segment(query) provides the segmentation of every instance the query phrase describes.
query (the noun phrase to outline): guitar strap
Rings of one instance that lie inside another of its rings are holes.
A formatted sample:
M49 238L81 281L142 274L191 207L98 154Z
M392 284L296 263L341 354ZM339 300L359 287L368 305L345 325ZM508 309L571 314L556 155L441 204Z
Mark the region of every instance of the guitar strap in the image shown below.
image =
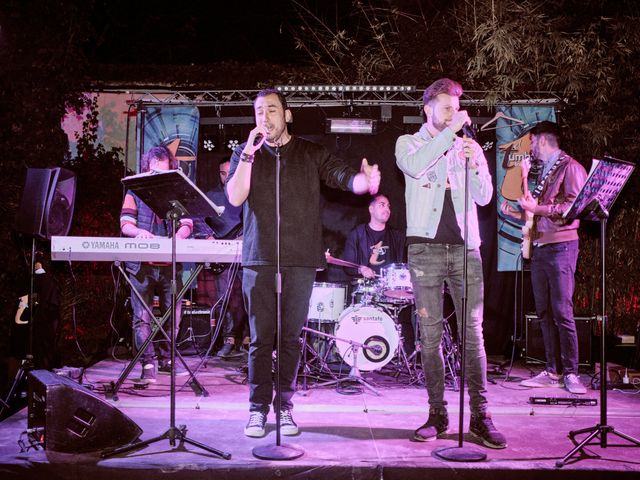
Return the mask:
M534 190L531 194L534 199L538 199L544 190L546 183L550 176L560 164L567 156L566 153L562 152L554 163L544 176L543 176ZM538 237L537 226L537 219L534 215L533 224L529 235L532 242L535 243L535 239Z
M558 158L547 172L542 178L534 190L531 194L533 198L537 199L542 193L544 189L546 182L551 174L552 174L559 165L561 161L565 159L567 155L563 151Z

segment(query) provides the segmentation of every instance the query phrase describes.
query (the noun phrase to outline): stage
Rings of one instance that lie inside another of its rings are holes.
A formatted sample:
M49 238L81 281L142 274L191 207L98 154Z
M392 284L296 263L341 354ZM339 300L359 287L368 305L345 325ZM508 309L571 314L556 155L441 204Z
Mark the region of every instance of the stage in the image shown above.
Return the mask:
M248 418L247 388L244 384L243 359L223 360L214 357L197 377L210 396L199 398L185 382L188 377L177 377L176 426L186 425L188 438L231 454L231 459L226 460L189 444L172 447L167 439L123 455L102 459L98 452L82 454L31 449L21 453L18 442L27 426L27 408L0 422L0 479L140 479L163 478L203 479L251 479L284 478L307 479L370 479L457 478L474 479L593 478L638 478L640 474L640 449L613 435L608 435L609 447L590 446L559 470L554 464L574 447L567 435L569 431L593 426L598 423L600 414L599 391L590 389L585 396L573 397L563 389L527 389L519 386L517 380L540 371L540 366L517 363L506 380L505 366L490 368L489 399L495 425L508 437L508 447L503 450L493 450L477 444L465 434L465 445L486 453L487 461L476 463L444 462L432 456L433 449L457 445L459 393L448 387L447 394L451 428L447 438L426 443L410 442L413 430L425 422L427 417L426 394L423 386L405 384L405 379L375 372L364 375L376 384L380 397L369 391L349 395L338 393L334 387L300 389L295 398L294 417L301 431L297 437L282 437L283 443L299 446L305 454L293 461L267 461L254 458L253 447L276 443L275 420L272 412L268 418L266 438L258 439L244 437L243 428ZM131 380L125 381L112 404L129 417L143 430L142 440L161 435L169 428L169 376L160 376L145 390L135 390ZM624 433L640 439L640 395L637 390L608 391L608 424ZM116 380L127 364L125 360L107 359L86 370L83 383L91 385L101 398L104 385ZM533 397L599 399L596 406L533 405L528 402ZM580 377L587 386L592 376L585 371ZM187 357L190 366L196 366L199 356ZM468 408L465 404L465 432L468 428ZM130 378L139 374L137 366Z

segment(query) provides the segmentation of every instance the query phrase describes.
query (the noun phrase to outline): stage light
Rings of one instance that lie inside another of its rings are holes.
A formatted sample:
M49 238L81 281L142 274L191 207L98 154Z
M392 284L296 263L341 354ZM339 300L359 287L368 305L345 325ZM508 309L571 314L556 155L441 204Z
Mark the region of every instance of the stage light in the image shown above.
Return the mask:
M210 152L214 150L215 146L212 140L208 139L205 139L203 142L203 148L208 151Z
M326 133L330 133L334 134L338 133L355 134L363 134L372 135L376 133L377 129L377 120L372 119L354 118L325 118Z
M285 93L302 92L312 92L316 93L321 92L328 92L330 93L341 92L411 92L415 91L415 86L403 85L319 85L281 85L276 87L276 89Z
M233 151L238 147L239 143L240 142L236 139L230 139L227 144L227 148L228 148Z

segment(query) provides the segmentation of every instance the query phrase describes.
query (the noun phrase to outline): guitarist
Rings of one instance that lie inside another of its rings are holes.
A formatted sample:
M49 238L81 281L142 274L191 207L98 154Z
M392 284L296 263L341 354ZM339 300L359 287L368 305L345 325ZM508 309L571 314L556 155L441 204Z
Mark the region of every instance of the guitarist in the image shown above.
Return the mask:
M502 206L502 213L521 219L527 211L534 216L534 227L531 237L533 244L531 264L531 279L537 314L541 321L546 361L546 369L536 376L522 382L523 387L564 387L572 394L585 394L586 389L578 377L578 342L573 310L574 279L578 253L578 232L579 220L567 221L562 218L563 213L568 209L586 181L587 173L581 164L560 149L560 131L557 124L545 120L537 124L531 131L531 155L544 163L535 189L517 200L524 213L514 209L505 202Z

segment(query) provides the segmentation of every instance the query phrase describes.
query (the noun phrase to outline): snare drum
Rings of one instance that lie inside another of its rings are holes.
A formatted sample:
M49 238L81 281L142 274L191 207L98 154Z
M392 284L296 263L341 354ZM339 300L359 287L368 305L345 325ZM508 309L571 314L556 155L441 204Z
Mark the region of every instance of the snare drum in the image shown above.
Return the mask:
M381 294L381 286L377 279L373 279L359 278L355 287L351 295L351 305L366 305L377 302L378 299Z
M413 293L413 289L411 281L410 272L407 264L403 263L394 263L396 264L391 264L381 269L382 282L384 286L383 291L384 296L393 299L404 302L411 302L414 298Z
M346 287L339 284L314 282L310 301L307 319L320 323L333 323L337 322L345 307L346 295Z

